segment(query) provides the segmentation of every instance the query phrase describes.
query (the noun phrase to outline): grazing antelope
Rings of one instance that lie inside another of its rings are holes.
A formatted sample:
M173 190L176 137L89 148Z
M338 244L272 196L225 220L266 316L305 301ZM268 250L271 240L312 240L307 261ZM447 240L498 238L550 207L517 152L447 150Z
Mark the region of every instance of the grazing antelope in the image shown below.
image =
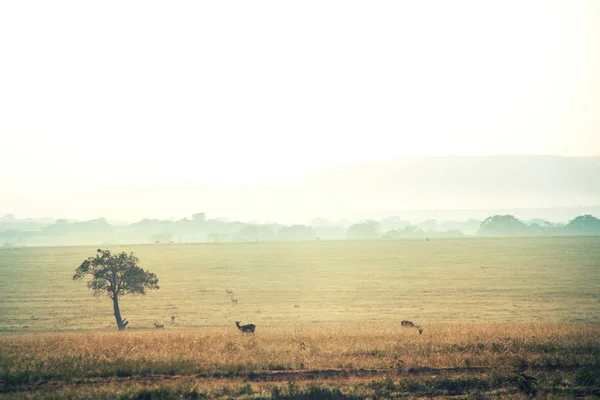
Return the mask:
M238 299L232 297L231 299L232 303L232 306L238 305Z
M241 321L235 321L237 327L241 332L246 333L250 333L254 334L255 328L257 327L253 324L241 325L240 324Z
M164 324L158 324L156 320L154 323L155 328L158 329L164 329Z
M233 296L233 291L229 289L226 289L226 293L231 296Z
M400 322L402 327L411 328L416 328L418 331L421 335L424 329L423 327L422 329L420 325L415 325L413 322L405 320Z

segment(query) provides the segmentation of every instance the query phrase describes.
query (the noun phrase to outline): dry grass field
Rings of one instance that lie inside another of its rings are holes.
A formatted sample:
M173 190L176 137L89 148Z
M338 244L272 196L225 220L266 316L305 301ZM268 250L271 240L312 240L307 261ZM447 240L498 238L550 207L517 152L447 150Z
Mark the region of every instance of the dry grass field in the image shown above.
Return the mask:
M106 247L114 252L131 251L140 258L140 266L158 274L161 288L143 297L122 297L121 312L130 322L129 328L150 328L154 320L169 324L172 315L176 317L176 327L229 327L236 319L262 326L307 326L340 323L397 323L402 319L415 320L422 324L438 322L600 322L600 237L585 238L534 238L414 240L347 242L214 244L116 246ZM84 283L72 281L73 272L86 257L95 255L96 247L48 247L0 250L0 314L0 331L37 331L115 328L111 304L107 298L93 299ZM226 289L232 290L239 302L234 308Z
M430 325L421 336L413 329L389 325L338 325L331 327L293 328L258 328L255 336L226 328L132 331L7 334L0 336L0 352L3 392L10 398L44 397L67 398L173 398L380 398L432 396L483 398L488 397L524 397L537 393L545 397L600 396L600 327L596 325L534 324L437 324Z
M140 258L141 267L157 273L162 288L143 297L122 297L121 312L132 323L126 332L117 332L109 299L91 297L84 283L71 281L75 269L85 258L94 254L97 247L58 247L0 250L0 397L17 398L316 398L347 399L448 396L460 398L525 397L535 394L546 397L600 397L600 238L514 238L337 242L111 246L106 249L132 251ZM257 324L256 335L241 334L233 323L237 320ZM406 318L425 327L422 336L415 330L398 326ZM239 303L234 307L225 289L231 289ZM154 320L165 325L165 329L153 329Z

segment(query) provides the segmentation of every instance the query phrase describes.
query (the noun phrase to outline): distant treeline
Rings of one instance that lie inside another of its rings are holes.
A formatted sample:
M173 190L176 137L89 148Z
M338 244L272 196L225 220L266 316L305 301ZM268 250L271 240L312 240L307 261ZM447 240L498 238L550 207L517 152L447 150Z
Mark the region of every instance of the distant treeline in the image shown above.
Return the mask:
M428 220L416 224L395 216L385 218L379 221L369 220L351 224L344 220L336 222L318 218L314 219L310 225L298 225L262 224L206 218L205 213L198 213L189 218L175 220L144 219L138 222L126 225L110 223L104 218L82 221L39 219L18 219L10 214L0 218L0 247L46 245L111 244L146 243L239 242L270 241L301 241L322 240L460 237L466 235L489 236L537 236L600 235L600 220L592 215L582 215L565 224L555 223L539 219L524 222L511 215L493 215L482 221L471 219L467 221L444 221Z

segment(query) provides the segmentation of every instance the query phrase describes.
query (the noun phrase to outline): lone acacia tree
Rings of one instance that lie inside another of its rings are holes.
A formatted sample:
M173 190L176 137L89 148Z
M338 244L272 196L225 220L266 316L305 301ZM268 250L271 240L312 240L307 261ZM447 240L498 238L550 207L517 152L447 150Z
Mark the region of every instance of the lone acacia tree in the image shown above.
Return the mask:
M92 275L92 279L87 284L94 296L99 296L105 294L112 299L114 308L114 315L116 319L119 330L123 330L127 327L128 323L126 319L122 319L119 307L119 296L130 294L139 294L144 295L146 290L159 289L157 276L153 273L145 271L138 266L139 259L133 255L133 253L128 254L123 252L117 255L112 255L110 251L98 249L96 257L90 257L84 261L76 270L73 280L81 280L88 275Z

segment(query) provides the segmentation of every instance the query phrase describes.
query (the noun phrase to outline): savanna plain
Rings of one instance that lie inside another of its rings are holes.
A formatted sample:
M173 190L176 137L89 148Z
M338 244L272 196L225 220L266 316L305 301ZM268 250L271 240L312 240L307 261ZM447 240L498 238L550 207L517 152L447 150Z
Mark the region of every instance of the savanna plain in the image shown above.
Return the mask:
M0 396L10 398L190 398L224 398L351 399L421 397L452 397L457 398L600 397L600 238L487 238L276 243L120 245L0 249ZM124 332L117 331L110 299L92 297L84 283L71 280L76 269L86 257L95 255L97 248L134 253L140 260L140 266L159 275L160 289L139 297L121 297L121 314L131 322ZM234 321L256 324L255 335L239 332ZM400 327L401 320L410 320L424 328L421 335L415 328Z

